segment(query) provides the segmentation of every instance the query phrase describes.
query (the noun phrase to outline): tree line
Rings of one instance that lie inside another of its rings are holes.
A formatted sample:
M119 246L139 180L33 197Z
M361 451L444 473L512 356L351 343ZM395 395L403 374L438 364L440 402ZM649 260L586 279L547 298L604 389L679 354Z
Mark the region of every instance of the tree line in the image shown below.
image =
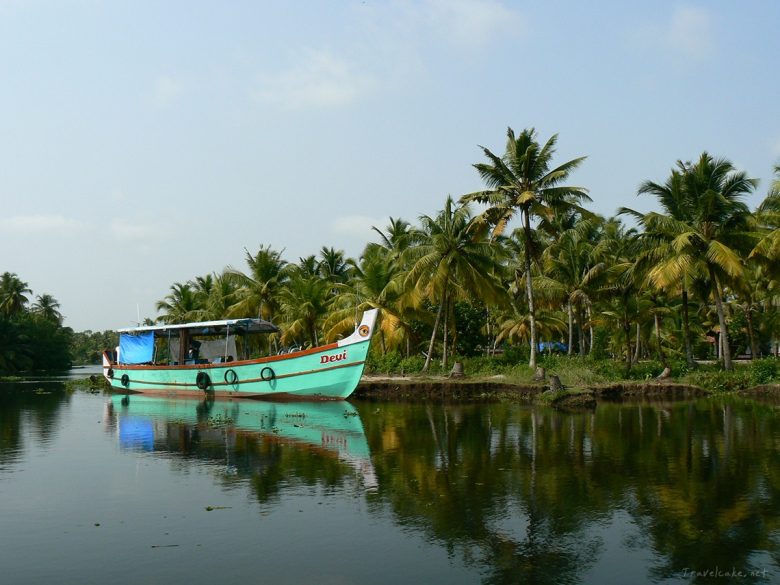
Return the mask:
M32 292L27 283L23 281L14 273L5 271L0 277L0 373L15 373L21 371L40 371L63 370L71 365L70 347L73 331L69 328L62 326L63 317L59 310L60 306L57 300L49 294L40 294L31 304Z
M517 134L509 128L504 154L498 155L483 147L484 161L473 165L485 184L484 189L455 199L448 197L438 214L421 216L416 224L392 216L384 228L373 227L379 241L368 243L357 259L329 246L292 264L282 258L283 251L264 244L255 252L245 250L246 270L230 268L171 286L169 294L157 303L161 323L253 316L271 320L282 329L272 342L279 346L315 346L350 333L363 310L381 309L374 352L426 357L422 369L427 371L435 356L445 368L453 355L480 351L489 354L511 347L522 349L533 369L540 351L561 351L570 355L621 360L629 371L640 359L683 360L693 367L696 359L715 358L729 371L737 353L756 357L773 352L778 320L778 259L780 255L780 164L775 169L776 177L760 206L751 210L744 199L758 189L758 182L727 159L704 153L694 160L674 162L667 177L642 182L636 194L654 198L661 210L644 214L626 207L607 218L588 210L588 189L570 184L570 177L586 157L555 163L557 134L542 143L533 128Z

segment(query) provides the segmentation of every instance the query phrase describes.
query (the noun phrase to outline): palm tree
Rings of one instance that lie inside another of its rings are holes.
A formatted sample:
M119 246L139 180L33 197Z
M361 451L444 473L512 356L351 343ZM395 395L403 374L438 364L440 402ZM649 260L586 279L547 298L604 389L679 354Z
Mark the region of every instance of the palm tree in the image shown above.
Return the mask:
M198 319L203 321L224 319L230 316L236 301L237 286L232 275L216 273L205 277L196 277L195 284L198 308Z
M330 294L331 284L317 275L310 275L304 270L296 267L290 271L290 277L286 284L279 292L278 298L279 308L283 322L281 326L283 332L281 338L283 344L298 343L308 339L312 346L319 346L319 331L331 301Z
M29 300L27 296L32 293L26 282L21 281L15 273L5 272L0 277L0 313L8 317L12 317L23 312Z
M742 253L752 248L753 238L749 225L750 211L742 199L756 189L758 181L748 177L744 171L737 171L729 160L713 157L704 151L695 164L678 162L680 189L678 218L654 212L638 216L643 224L659 235L659 239L668 243L669 254L659 260L648 276L660 287L668 287L683 280L695 271L709 278L711 293L714 299L722 340L724 369L733 369L723 298L724 281L739 278L743 273Z
M156 310L164 314L158 319L165 323L184 323L198 319L198 315L199 307L197 294L190 282L184 283L175 283L170 287L171 291L163 300L156 302Z
M60 306L59 302L51 295L47 294L43 294L38 296L35 303L32 307L32 313L46 320L59 324L61 324L63 317L59 310Z
M431 361L435 339L442 314L448 317L450 308L455 298L466 298L471 295L489 302L501 302L507 295L493 275L499 270L494 252L488 241L471 224L471 215L468 205L455 206L452 198L448 196L443 210L434 218L426 215L420 218L422 227L415 236L419 243L407 249L404 255L410 266L405 280L407 288L412 288L438 308L423 371L427 371ZM442 362L445 367L447 358L447 334L449 327L444 325L444 346Z
M568 324L568 355L573 354L575 322L578 335L579 354L584 356L586 352L585 330L584 325L589 319L587 314L591 309L596 288L606 268L604 261L595 261L594 252L603 218L595 217L579 221L575 225L564 231L548 245L542 255L543 265L543 275L534 278L534 288L541 293L552 297L565 305Z
M641 310L639 294L643 279L637 273L637 268L634 260L641 249L636 230L631 228L627 229L617 218L610 218L604 223L602 235L593 251L593 255L599 262L603 262L605 267L602 277L599 282L599 292L603 299L601 315L607 320L615 323L623 333L625 345L625 361L626 371L630 370L632 363L631 341L632 325L637 324Z
M673 244L675 234L667 229L665 218L669 217L677 221L688 222L693 220L694 206L685 189L685 165L678 162L678 168L673 170L664 184L646 181L639 186L638 195L654 195L664 210L664 214L652 213L643 214L625 207L621 208L618 213L633 216L644 229L641 237L647 243L638 261L643 264L652 285L662 289L671 287L679 291L682 299L683 327L683 342L685 346L685 357L688 367L694 367L696 363L693 358L689 312L688 292L690 288L690 281L694 276L695 266L691 265L680 271L680 278L670 282L665 277L664 263L677 261L679 255Z
M336 285L337 296L332 311L325 324L327 339L334 339L353 330L361 313L372 308L380 309L377 328L383 353L387 351L389 346L397 347L401 341L406 340L408 348L410 325L405 317L410 307L411 295L404 294L403 285L403 276L396 263L389 261L389 251L378 245L368 245L358 263L351 260L351 276L346 283Z
M332 247L328 248L323 246L320 251L320 260L318 264L318 270L322 277L334 283L342 283L346 281L349 275L349 265L342 250L337 250Z
M756 219L763 236L751 253L751 257L761 257L770 261L780 261L780 162L774 168L776 177L771 185L767 195L756 211Z
M229 316L242 317L254 315L271 321L278 309L278 297L282 288L289 277L288 263L281 258L282 252L274 250L271 246L265 246L261 245L257 253L253 255L245 249L246 261L250 272L246 274L229 266L225 271L226 278L234 284L237 289L234 294L236 299L229 311Z
M506 149L503 157L498 157L487 148L481 147L490 163L480 163L473 165L489 189L464 195L460 201L467 202L475 201L489 205L477 221L485 226L492 226L493 236L503 233L509 221L519 212L525 241L524 259L530 330L530 367L536 368L536 347L537 343L534 300L531 270L532 259L538 255L533 247L532 220L549 217L556 211L573 210L586 214L578 205L581 201L591 201L584 188L561 185L583 161L584 157L574 159L551 169L558 134L552 136L543 146L537 141L534 128L524 130L517 138L512 129L508 127Z

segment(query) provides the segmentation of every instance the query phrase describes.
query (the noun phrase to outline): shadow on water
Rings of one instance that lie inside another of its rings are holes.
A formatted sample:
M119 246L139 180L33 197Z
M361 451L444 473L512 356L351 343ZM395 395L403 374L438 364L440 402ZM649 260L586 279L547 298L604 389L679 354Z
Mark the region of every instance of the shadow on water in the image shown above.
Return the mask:
M18 462L25 447L24 438L28 436L35 439L43 448L52 442L58 430L61 406L68 403L70 399L63 382L34 380L0 382L0 471L12 470L12 464Z

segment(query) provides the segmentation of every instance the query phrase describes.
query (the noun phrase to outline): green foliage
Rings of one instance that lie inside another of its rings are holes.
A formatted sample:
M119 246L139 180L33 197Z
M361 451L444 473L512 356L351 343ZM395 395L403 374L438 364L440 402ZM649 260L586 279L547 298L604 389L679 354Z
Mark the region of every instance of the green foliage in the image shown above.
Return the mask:
M468 356L474 356L479 354L481 348L487 345L488 341L487 337L482 331L485 325L486 319L486 312L483 303L456 302L454 309L456 319L457 339L457 344L456 351L459 355Z
M70 344L70 351L71 359L74 364L100 364L101 360L102 352L107 349L112 349L118 345L118 333L111 331L95 332L89 330L81 332L77 332L73 334Z
M21 371L58 371L68 369L71 364L69 349L72 332L70 328L61 327L58 322L37 318L31 314L24 312L12 319L0 317L0 373L13 373Z
M686 382L704 389L715 392L729 392L746 389L751 386L751 374L748 367L739 367L731 371L722 371L702 370L690 373L685 379Z
M750 384L754 386L776 382L780 380L780 362L775 358L766 358L758 360L752 361L749 367L749 374Z
M366 373L377 374L396 374L400 373L400 367L402 359L401 354L395 351L384 354L377 352L370 352L366 360L365 369Z

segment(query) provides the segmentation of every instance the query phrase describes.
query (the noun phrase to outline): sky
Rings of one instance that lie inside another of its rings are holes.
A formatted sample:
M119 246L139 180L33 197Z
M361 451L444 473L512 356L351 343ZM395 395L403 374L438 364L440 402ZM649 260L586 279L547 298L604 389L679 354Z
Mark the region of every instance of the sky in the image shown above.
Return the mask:
M231 266L243 270L245 251L271 244L290 262L332 246L355 258L374 236L370 226L385 227L392 216L414 222L441 209L448 194L456 198L483 187L472 164L485 161L480 145L503 154L507 129L535 128L541 140L559 134L556 162L588 156L569 182L590 189L593 211L610 216L622 205L645 211L656 209L652 198L635 196L643 180L664 181L676 160L694 160L704 151L727 158L762 183L748 203L755 207L766 193L780 156L780 76L778 72L780 4L772 1L530 2L487 0L212 2L186 1L0 0L0 272L15 272L38 295L48 292L60 302L66 325L78 331L119 328L157 314L154 307L172 285Z

